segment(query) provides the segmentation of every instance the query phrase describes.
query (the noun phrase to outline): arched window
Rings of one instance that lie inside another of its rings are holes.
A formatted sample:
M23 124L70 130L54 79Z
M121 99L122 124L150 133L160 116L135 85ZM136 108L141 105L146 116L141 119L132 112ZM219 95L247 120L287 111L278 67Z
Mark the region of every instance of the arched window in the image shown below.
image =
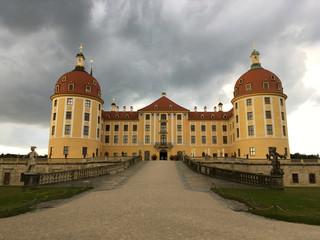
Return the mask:
M117 120L119 117L118 113L116 116Z
M66 82L66 76L63 76L62 81L62 82Z
M155 104L154 109L158 109L158 106L156 105Z
M91 86L87 85L86 87L86 91L87 93L91 93Z
M74 89L74 84L72 83L68 85L68 89L69 91L73 91Z
M161 144L166 144L167 140L166 142L166 135L161 135Z
M166 120L166 114L161 114L161 120Z
M215 118L214 114L211 114L211 119L215 119Z
M169 105L169 109L171 110L173 108L172 105Z
M243 79L240 79L239 82L240 85L243 84Z
M126 119L129 119L129 115L127 113L125 116Z
M224 119L227 119L227 115L225 113L223 116Z
M60 85L56 85L56 92L59 92L60 90Z
M202 113L201 115L201 119L204 119L204 115Z
M166 131L166 124L167 123L163 122L161 124L161 131Z

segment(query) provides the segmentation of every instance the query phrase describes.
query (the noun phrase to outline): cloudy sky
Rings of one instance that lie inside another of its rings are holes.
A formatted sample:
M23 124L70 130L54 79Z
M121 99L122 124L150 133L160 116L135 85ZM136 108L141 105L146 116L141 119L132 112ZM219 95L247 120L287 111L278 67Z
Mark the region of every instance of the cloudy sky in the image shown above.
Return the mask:
M48 146L49 126L51 106L50 97L53 93L55 84L59 77L74 68L76 55L82 42L88 70L90 58L94 60L94 76L100 83L105 110L109 110L114 96L118 106L134 106L134 111L159 98L164 90L170 99L191 110L195 105L201 110L206 105L211 111L221 98L225 110L230 110L233 88L236 80L249 69L253 40L260 54L260 60L263 67L275 73L282 80L284 91L288 96L287 105L289 137L291 153L297 152L311 154L320 153L318 138L320 131L320 19L320 1L264 0L200 0L196 1L180 0L112 0L108 1L92 0L73 1L51 0L27 0L23 1L7 0L0 0L0 153L28 153L30 145L38 145L38 152L45 154Z

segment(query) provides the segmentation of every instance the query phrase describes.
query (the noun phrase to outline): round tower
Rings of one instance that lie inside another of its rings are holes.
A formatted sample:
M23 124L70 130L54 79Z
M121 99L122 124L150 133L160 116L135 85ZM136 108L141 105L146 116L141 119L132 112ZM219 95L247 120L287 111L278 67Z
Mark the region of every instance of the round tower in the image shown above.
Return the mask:
M52 104L48 153L48 157L53 158L80 158L101 156L102 152L101 143L101 133L102 125L101 114L103 101L101 98L101 90L98 81L91 75L86 72L84 65L85 58L82 52L82 46L81 44L80 51L76 56L76 62L75 69L70 72L66 73L59 78L55 86L54 94L51 96Z
M251 55L251 68L237 80L234 89L234 98L231 100L234 108L234 114L235 138L234 151L238 157L261 159L266 159L266 154L269 154L269 147L276 147L278 153L290 157L287 125L286 106L285 102L287 97L283 92L282 84L279 78L273 73L261 67L259 59L260 53L254 49Z

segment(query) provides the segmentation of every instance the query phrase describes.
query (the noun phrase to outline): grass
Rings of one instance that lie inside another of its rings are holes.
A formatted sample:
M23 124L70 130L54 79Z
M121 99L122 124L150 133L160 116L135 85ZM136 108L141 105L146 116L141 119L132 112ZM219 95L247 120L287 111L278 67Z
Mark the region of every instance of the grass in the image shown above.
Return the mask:
M0 217L7 217L12 216L31 211L35 208L36 204L47 201L58 199L62 199L69 198L82 192L92 189L88 187L63 187L59 188L55 187L47 188L40 188L32 189L24 192L22 187L8 186L2 186L0 189Z
M266 217L290 222L303 223L315 225L320 225L320 188L300 188L288 187L283 191L267 189L227 189L221 188L222 192L216 188L212 190L224 198L237 200L244 203L250 207L249 212L258 215ZM274 205L281 207L276 209L275 209ZM257 205L252 202L252 199ZM282 211L281 209L285 210L286 212ZM272 208L268 210L264 209Z

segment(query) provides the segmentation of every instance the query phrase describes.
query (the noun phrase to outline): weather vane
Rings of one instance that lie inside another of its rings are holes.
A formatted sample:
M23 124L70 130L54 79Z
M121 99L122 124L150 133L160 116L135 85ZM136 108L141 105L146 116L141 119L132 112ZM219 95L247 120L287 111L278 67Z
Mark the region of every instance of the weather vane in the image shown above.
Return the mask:
M82 53L82 47L83 49L82 44L82 42L79 48L80 49L80 53Z

